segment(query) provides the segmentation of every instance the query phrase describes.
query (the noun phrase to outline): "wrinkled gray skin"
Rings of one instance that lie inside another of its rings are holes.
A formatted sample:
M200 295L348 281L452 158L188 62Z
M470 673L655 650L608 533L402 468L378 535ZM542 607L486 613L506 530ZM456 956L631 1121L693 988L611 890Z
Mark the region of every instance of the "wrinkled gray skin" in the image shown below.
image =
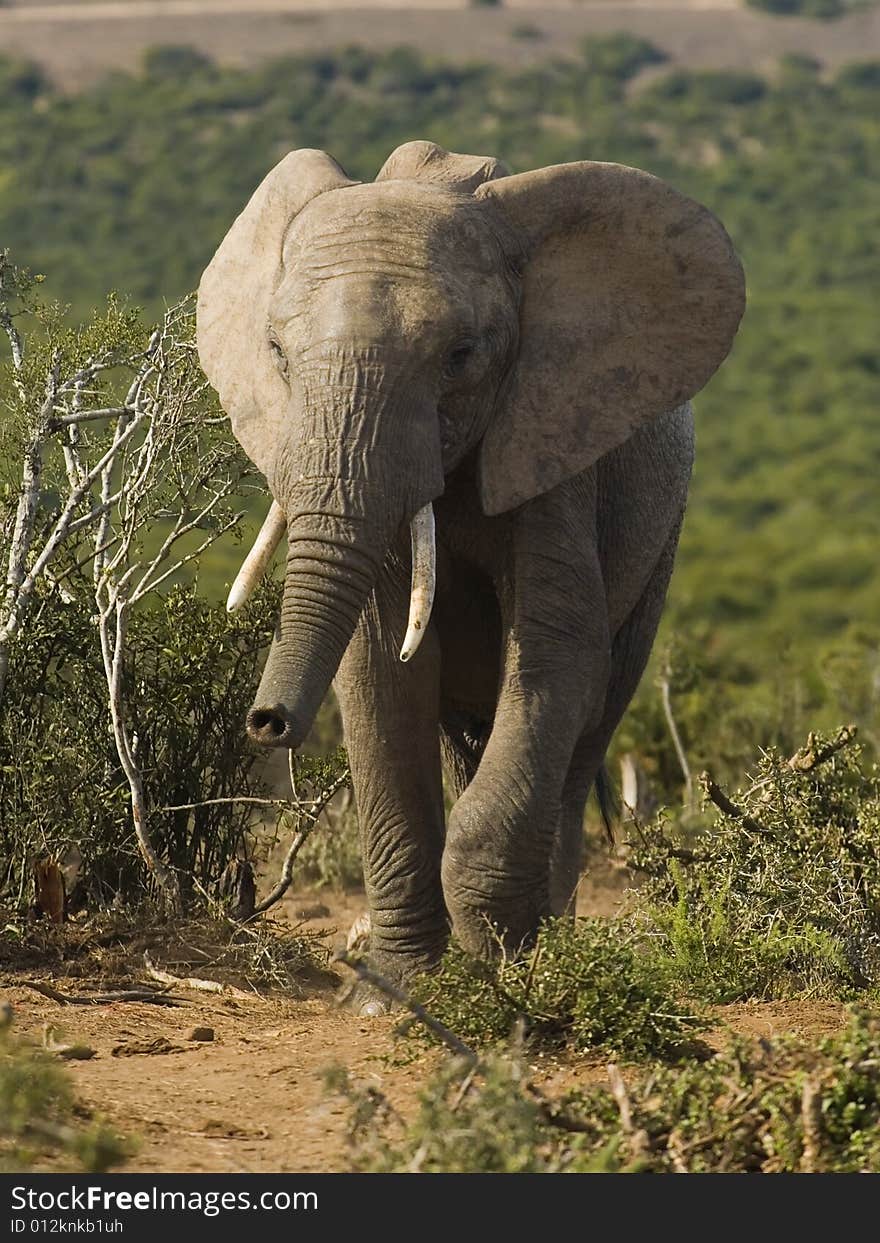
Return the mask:
M221 248L200 289L199 344L204 366L288 520L289 551L280 624L247 729L256 744L298 747L332 681L339 699L356 792L372 928L370 955L380 970L397 979L438 962L450 933L477 955L493 953L492 925L512 950L529 943L542 916L566 909L580 874L583 808L608 744L645 668L669 581L693 459L692 396L728 351L742 310L742 275L726 236L711 214L643 174L606 165L571 165L510 178L496 161L456 156L419 142L398 150L375 183L354 184L322 153L297 152L271 174ZM399 662L410 591L409 519L430 500L437 520L437 589L432 620L412 662ZM441 755L458 796L446 822L441 782Z

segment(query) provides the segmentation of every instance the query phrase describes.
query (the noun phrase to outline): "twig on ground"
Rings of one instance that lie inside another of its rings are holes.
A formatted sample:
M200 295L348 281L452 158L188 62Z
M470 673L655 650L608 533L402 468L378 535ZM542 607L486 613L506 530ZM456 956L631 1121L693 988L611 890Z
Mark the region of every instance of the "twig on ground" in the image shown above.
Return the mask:
M463 1079L453 1101L450 1106L450 1112L455 1113L461 1105L471 1088L478 1071L478 1065L475 1064L468 1072Z
M173 1006L186 1005L186 999L172 996L168 990L139 989L123 990L102 994L67 994L39 981L20 980L16 982L21 986L37 992L63 1005L101 1005L119 1002L144 1002L150 1004Z
M687 1150L682 1142L679 1130L676 1126L670 1133L667 1139L666 1147L669 1158L676 1173L687 1174L689 1170L685 1158Z
M670 689L670 679L668 671L659 679L659 685L664 713L678 761L683 775L685 784L684 800L686 807L691 808L693 804L693 782L689 762L677 726L672 709Z
M803 1084L801 1110L803 1133L803 1145L800 1166L803 1173L821 1173L822 1163L822 1127L821 1090L819 1082L812 1076L808 1076Z
M633 1120L631 1104L625 1083L617 1065L610 1062L606 1068L612 1094L618 1107L621 1123L621 1128L627 1141L632 1163L643 1162L650 1153L650 1142L648 1134L644 1129L636 1127Z
M576 1118L562 1110L557 1104L546 1097L537 1086L530 1081L526 1081L523 1085L524 1089L532 1096L538 1106L543 1121L548 1125L570 1133L587 1133L591 1131L591 1126L585 1122Z
M143 957L146 971L153 978L162 983L171 987L186 988L214 994L221 994L241 1000L250 1001L261 996L257 993L250 993L233 986L198 977L178 977L157 967L150 958L149 954L146 950Z

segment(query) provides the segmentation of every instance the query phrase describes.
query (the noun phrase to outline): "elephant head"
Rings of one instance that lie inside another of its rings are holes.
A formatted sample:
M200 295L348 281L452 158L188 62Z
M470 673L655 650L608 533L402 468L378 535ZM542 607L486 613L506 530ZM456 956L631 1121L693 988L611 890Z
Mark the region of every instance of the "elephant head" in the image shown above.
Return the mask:
M259 744L297 746L303 740L347 646L383 562L403 523L413 528L413 602L402 657L409 658L428 619L433 577L432 501L443 492L445 477L466 458L474 458L484 512L492 517L518 506L587 468L648 420L688 399L704 385L729 351L743 308L743 274L725 231L709 211L643 171L587 161L510 176L496 160L457 155L420 141L397 149L373 183L354 183L328 155L315 150L294 150L270 172L233 225L201 280L198 303L199 355L246 452L266 477L276 503L229 604L236 604L287 529L289 548L280 624L247 729Z

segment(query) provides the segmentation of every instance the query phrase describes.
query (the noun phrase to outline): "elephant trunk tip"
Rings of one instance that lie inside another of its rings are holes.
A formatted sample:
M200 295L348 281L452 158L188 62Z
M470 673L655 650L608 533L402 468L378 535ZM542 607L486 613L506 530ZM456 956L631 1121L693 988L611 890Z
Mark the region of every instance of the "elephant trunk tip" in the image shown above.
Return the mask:
M246 726L247 735L252 742L264 748L293 747L297 746L300 740L294 738L294 727L293 722L283 705L278 704L270 706L254 706L247 715Z

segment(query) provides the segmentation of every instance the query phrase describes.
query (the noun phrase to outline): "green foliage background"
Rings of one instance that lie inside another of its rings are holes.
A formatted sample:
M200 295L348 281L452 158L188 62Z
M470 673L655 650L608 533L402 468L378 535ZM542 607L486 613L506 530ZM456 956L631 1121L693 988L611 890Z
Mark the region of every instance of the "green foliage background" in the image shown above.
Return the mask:
M731 358L698 400L698 463L664 631L676 634L684 675L676 685L686 744L696 759L732 764L756 743L798 738L809 725L872 720L880 677L880 511L876 483L880 458L880 361L876 347L880 147L880 62L851 63L831 78L806 57L789 56L769 75L672 69L652 46L623 34L585 42L579 58L521 70L428 61L406 47L374 54L352 47L330 54L280 59L251 70L217 66L190 48L166 47L148 52L139 75L117 74L74 96L52 89L33 66L0 60L0 236L20 261L51 275L51 289L81 316L115 287L152 312L193 285L232 219L266 171L292 146L327 148L355 177L371 178L397 143L422 136L453 149L498 154L515 170L585 158L633 163L665 177L718 212L744 259L750 306ZM649 680L621 744L645 746L663 731ZM713 756L705 756L708 721Z

